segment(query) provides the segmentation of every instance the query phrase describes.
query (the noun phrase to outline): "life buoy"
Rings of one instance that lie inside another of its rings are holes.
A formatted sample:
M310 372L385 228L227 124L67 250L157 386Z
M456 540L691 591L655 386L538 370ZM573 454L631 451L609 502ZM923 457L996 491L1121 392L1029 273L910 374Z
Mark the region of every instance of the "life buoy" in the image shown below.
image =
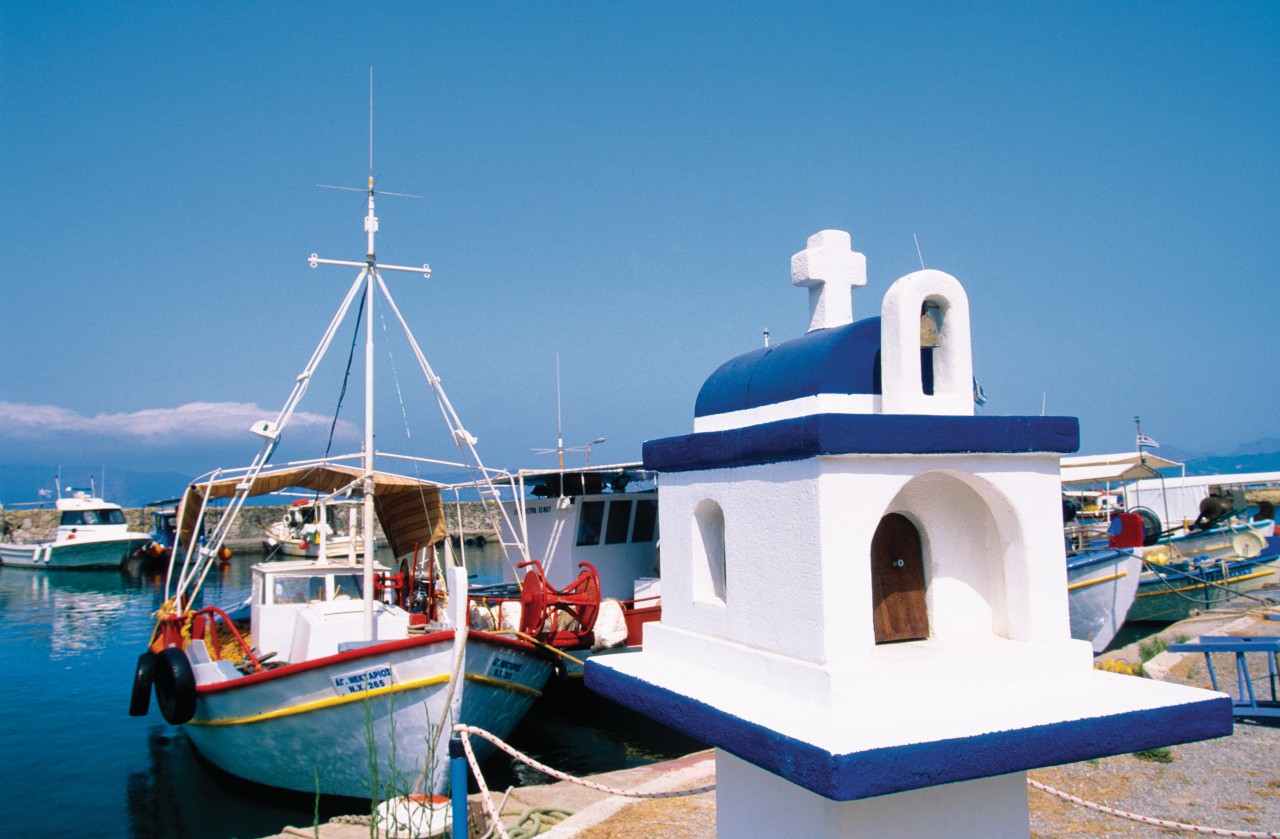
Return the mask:
M191 664L183 651L176 647L167 647L156 655L153 663L152 674L157 704L165 720L171 724L178 725L185 723L193 717L196 704L195 681Z
M137 717L144 716L148 713L152 688L152 673L155 654L148 650L139 656L136 666L129 711L130 715Z

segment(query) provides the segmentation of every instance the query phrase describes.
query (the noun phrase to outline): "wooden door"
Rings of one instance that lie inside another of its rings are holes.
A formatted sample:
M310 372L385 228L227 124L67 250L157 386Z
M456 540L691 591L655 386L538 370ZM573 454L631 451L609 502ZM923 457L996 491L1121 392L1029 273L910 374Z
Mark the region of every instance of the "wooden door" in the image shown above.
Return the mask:
M871 549L873 620L876 644L927 638L929 633L925 591L923 557L919 532L909 519L897 513L891 513L882 518L873 537Z

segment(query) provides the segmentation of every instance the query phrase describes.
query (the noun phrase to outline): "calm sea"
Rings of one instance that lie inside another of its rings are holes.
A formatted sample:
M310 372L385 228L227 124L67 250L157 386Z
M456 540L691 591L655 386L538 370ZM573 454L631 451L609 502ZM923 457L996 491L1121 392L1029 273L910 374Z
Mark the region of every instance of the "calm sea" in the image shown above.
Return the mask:
M316 802L309 796L288 794L238 781L205 764L193 751L181 728L166 724L153 703L148 717L129 717L128 702L134 664L152 630L151 616L163 597L163 568L132 562L120 571L43 571L0 566L0 721L0 832L5 835L127 837L256 837L278 832L284 825L311 825ZM568 690L548 693L512 738L513 744L555 767L580 774L635 766L695 751L699 744L571 685ZM206 582L205 602L226 605L242 602L249 594L249 566L262 556L237 555ZM544 777L499 755L484 767L487 780L493 787L547 782ZM367 810L368 803L339 800L321 802L321 817Z

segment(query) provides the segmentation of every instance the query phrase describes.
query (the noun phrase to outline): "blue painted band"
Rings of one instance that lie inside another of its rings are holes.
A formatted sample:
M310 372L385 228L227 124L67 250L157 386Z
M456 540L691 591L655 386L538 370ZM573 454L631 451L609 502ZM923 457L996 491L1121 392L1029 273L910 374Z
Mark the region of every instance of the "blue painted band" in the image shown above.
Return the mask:
M1231 698L1224 696L1163 708L1128 712L965 737L873 749L839 755L724 712L698 700L589 660L584 673L586 686L594 692L762 768L808 790L835 801L848 801L943 784L970 780L1229 735L1233 729Z
M645 468L666 472L693 471L799 460L821 455L850 454L909 454L1075 452L1079 445L1079 423L1075 417L889 415L881 414L818 414L723 431L695 433L645 442L642 450Z

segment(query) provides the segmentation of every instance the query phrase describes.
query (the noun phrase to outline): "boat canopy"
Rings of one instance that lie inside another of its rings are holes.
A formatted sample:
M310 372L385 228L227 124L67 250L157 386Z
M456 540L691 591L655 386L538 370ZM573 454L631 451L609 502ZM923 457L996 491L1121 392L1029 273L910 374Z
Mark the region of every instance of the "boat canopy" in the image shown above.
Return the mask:
M373 472L375 511L394 555L398 557L408 554L417 546L425 546L446 538L447 532L440 489L437 485L413 478L385 472ZM257 496L292 488L306 489L325 494L331 494L353 487L358 488L363 473L359 468L332 464L315 464L263 471L255 478L247 494ZM190 484L184 496L179 531L183 545L194 528L196 520L205 501L210 498L231 498L242 488L243 476Z
M1090 484L1121 483L1146 478L1160 478L1159 469L1182 467L1182 463L1162 458L1149 453L1126 453L1065 457L1061 458L1061 479L1063 484Z

